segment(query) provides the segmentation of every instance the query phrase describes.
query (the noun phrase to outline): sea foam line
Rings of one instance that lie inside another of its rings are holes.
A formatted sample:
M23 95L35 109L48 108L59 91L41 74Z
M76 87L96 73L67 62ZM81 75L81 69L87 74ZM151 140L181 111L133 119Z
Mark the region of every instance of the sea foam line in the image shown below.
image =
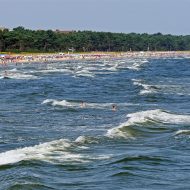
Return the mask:
M57 106L77 108L81 108L98 109L107 109L111 110L113 105L117 105L120 108L133 105L137 105L139 104L125 103L103 103L105 102L99 103L85 102L81 101L72 102L65 100L46 99L40 104L48 104L53 106ZM82 105L82 102L83 102L84 105Z

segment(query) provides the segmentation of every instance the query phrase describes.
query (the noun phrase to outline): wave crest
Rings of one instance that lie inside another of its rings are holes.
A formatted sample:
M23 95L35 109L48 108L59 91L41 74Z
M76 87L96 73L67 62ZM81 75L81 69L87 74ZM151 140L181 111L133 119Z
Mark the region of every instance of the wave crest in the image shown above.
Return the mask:
M174 134L177 135L190 135L190 130L179 130Z
M130 131L127 131L126 128L127 127L137 124L142 124L146 122L156 122L168 124L178 124L189 125L190 123L190 115L180 115L174 114L164 111L160 109L155 109L157 110L152 110L144 111L128 114L127 117L129 118L128 121L125 122L119 125L119 126L108 130L106 136L113 138L114 137L133 138L135 137L130 133Z
M69 107L76 106L76 103L72 103L65 100L58 101L58 100L51 99L47 99L43 101L42 104L49 104L53 106L64 106Z
M11 164L19 162L23 160L41 160L46 161L53 162L53 160L60 161L71 161L69 160L76 161L83 161L81 160L82 156L79 154L70 153L69 148L73 146L73 145L69 140L63 139L59 139L61 140L57 140L49 142L48 142L33 146L29 147L21 148L13 150L8 151L3 153L0 153L0 165L4 165Z

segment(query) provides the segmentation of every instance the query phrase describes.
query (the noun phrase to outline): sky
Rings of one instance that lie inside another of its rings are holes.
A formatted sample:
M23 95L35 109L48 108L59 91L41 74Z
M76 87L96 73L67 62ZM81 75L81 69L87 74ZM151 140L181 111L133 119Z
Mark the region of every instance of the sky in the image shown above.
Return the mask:
M133 32L138 33L147 33L151 34L159 32L164 34L185 35L190 34L190 26L189 22L190 14L189 7L190 9L190 0L0 0L0 26L10 28L10 29L18 26L22 26L29 29L49 29L56 30L54 29L71 30L84 30L129 33Z

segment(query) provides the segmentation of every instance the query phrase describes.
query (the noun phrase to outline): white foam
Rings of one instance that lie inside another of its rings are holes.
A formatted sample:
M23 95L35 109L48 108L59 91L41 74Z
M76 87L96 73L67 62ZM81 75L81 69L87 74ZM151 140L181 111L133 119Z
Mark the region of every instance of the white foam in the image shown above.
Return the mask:
M190 92L189 85L185 84L181 84L177 85L156 85L156 87L162 90L164 94L171 94L184 95L189 96L190 94Z
M148 62L148 60L136 60L138 61L131 63L133 64L126 67L126 68L139 71L141 68L141 66ZM134 60L133 59L133 61L134 61Z
M140 95L147 94L156 93L157 92L155 88L156 88L158 87L146 84L143 83L142 80L132 79L134 85L141 86L144 88L144 89L140 91Z
M75 74L77 75L75 76L79 76L90 77L94 77L94 74L91 72L86 68L87 69L83 69L78 71L77 70Z
M138 105L139 104L125 103L116 103L112 102L114 103L87 103L86 107L88 108L97 109L103 109L112 110L112 106L115 105L119 108L118 109L124 108L128 106L134 105Z
M186 135L190 135L190 130L179 130L174 134L179 135L183 134Z
M80 136L74 141L78 143L82 143L86 142L86 140L85 136Z
M52 103L53 106L71 106L71 104L65 100L60 101L54 100Z
M54 101L54 99L47 99L43 101L42 104L46 104L50 103Z
M62 73L70 73L72 72L68 69L63 69L59 68L61 69L55 68L53 69L49 69L37 71L35 72L46 73L53 73L57 72Z
M108 130L105 136L109 137L110 138L116 138L114 137L118 138L117 137L128 139L135 139L135 137L133 135L126 131L122 131L123 125L122 127L120 126L118 127L116 127Z
M6 76L10 79L28 79L26 80L33 79L37 79L38 77L33 75L27 74L14 73L10 73ZM5 78L5 76L1 76L1 79Z
M157 110L151 110L133 113L132 114L128 114L127 117L129 118L128 121L125 122L119 125L119 126L108 130L106 136L112 137L118 137L131 138L132 136L124 130L125 128L125 127L140 123L142 124L143 123L151 120L152 121L164 123L173 124L190 124L190 115L179 115L166 112L159 109L155 109Z
M13 164L21 161L34 160L38 160L53 163L53 164L67 162L78 162L82 163L89 162L95 160L99 160L108 159L111 157L108 155L97 155L95 156L82 153L83 149L88 149L88 147L84 146L84 144L89 143L97 143L97 141L91 139L90 137L80 136L73 142L70 141L66 139L62 139L44 143L37 145L28 147L20 148L0 153L0 166L9 164ZM80 153L79 152L78 154L79 150L81 150Z
M136 79L132 79L133 83L133 84L138 86L143 87L143 89L139 91L141 92L138 94L142 95L145 94L156 93L160 91L161 92L164 94L171 94L184 95L188 95L188 96L190 95L190 91L187 85L182 84L180 85L181 84L176 85L172 84L161 84L153 85L145 84L143 80ZM170 82L172 82L171 80Z
M54 106L72 107L75 108L81 108L98 109L106 109L110 110L112 109L112 105L117 105L117 107L122 108L120 107L125 107L130 105L134 105L135 104L127 103L95 103L85 102L85 104L86 105L82 106L82 101L80 102L70 102L66 100L61 100L61 101L53 99L47 99L43 101L42 104L48 104Z
M79 136L75 141L77 143L81 143L79 144L83 143L81 144L92 143L98 143L98 142L95 138L83 136Z
M9 71L13 72L17 72L17 68L14 68Z
M72 145L69 141L64 139L60 139L60 140L53 141L37 145L29 147L21 148L15 150L11 150L3 153L0 153L0 165L3 165L15 163L24 160L33 160L31 159L37 160L50 161L54 159L55 160L63 160L67 161L68 159L79 160L80 160L81 156L78 154L72 154L66 150L72 146Z
M131 121L135 122L139 120L141 122L143 122L149 120L149 119L152 120L164 123L177 124L190 124L190 115L180 115L174 114L167 112L164 111L159 109L155 109L157 110L151 110L139 112L131 114L126 115L129 117L130 117Z
M113 71L117 71L118 65L119 64L114 64L114 65L106 69L106 70L110 71L108 70Z
M43 101L42 104L51 104L52 106L56 106L71 107L78 107L81 105L78 103L72 103L65 100L58 101L58 100L51 99L47 99Z

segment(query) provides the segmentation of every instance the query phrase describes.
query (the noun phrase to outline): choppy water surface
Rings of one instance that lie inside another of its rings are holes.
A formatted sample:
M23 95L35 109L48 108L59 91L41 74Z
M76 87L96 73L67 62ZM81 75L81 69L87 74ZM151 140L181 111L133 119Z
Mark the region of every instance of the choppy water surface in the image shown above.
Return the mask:
M4 190L29 189L39 190L54 189L58 190L67 189L95 190L106 189L112 190L119 189L190 189L190 144L190 59L186 58L160 59L122 59L85 61L68 61L57 63L40 63L0 66L0 189ZM8 70L8 79L3 77L4 70ZM116 105L116 111L112 111L112 105ZM85 102L82 107L81 102Z

